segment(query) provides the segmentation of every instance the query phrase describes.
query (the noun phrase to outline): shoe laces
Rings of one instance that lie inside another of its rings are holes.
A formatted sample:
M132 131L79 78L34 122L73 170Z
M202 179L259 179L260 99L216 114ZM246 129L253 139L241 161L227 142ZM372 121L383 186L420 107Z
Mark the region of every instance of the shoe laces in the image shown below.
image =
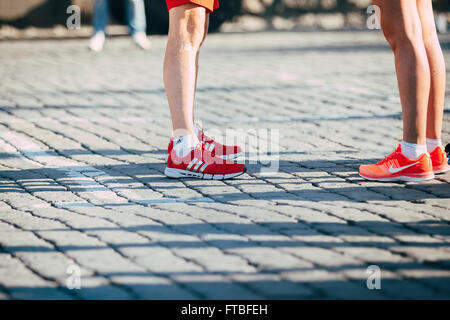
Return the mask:
M393 159L396 154L396 152L394 152L384 157L384 159L383 159L376 164L379 165L380 165L385 163Z
M201 154L201 160L205 161L205 159L209 159L211 159L210 160L209 164L214 163L223 163L226 161L224 160L216 157L214 150L212 151L208 150L205 145L201 140L198 145L197 143L196 149L198 149Z
M215 141L215 138L214 137L210 137L206 135L204 129L202 127L198 126L199 129L201 133L202 142L211 141Z
M206 152L212 153L211 152L211 151L207 149L204 142L202 141L201 141L197 144L196 149L200 149L202 153L202 155Z

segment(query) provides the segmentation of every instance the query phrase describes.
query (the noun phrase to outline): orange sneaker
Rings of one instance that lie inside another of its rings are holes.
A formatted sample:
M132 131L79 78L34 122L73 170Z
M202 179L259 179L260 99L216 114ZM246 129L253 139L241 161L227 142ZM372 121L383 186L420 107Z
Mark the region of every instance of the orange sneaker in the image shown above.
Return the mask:
M430 155L427 153L423 154L418 160L412 160L408 158L401 153L401 146L400 144L394 152L376 164L372 165L361 165L359 169L359 175L367 180L384 181L421 181L433 179L434 175Z
M431 159L434 173L437 174L444 173L448 171L450 171L450 167L448 161L447 155L445 151L443 146L439 146L441 147L436 147L430 154Z

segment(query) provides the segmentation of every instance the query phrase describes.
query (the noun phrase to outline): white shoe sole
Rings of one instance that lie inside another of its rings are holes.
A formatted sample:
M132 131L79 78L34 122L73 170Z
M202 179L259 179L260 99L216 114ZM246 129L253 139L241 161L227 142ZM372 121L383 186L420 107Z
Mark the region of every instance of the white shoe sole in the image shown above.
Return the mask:
M209 180L225 180L234 178L239 176L245 173L247 171L245 170L241 172L232 174L220 175L217 174L215 175L198 173L185 170L170 168L166 167L165 172L164 170L165 175L169 177L170 178L195 178Z
M237 158L243 155L242 151L241 153L227 155L217 156L220 158L224 160L232 160Z
M385 178L375 179L366 177L360 174L358 175L365 179L371 181L390 182L400 181L407 182L417 182L431 180L435 178L434 173L433 173L426 177L422 177L418 178L405 176L399 176L391 178Z
M243 155L242 151L241 153L227 155L219 156L221 157L217 156L220 158L224 160L232 160L237 158ZM165 156L165 161L167 161L169 156L167 153Z
M447 168L442 170L434 171L434 174L442 174L447 172L450 171L450 166L448 167Z

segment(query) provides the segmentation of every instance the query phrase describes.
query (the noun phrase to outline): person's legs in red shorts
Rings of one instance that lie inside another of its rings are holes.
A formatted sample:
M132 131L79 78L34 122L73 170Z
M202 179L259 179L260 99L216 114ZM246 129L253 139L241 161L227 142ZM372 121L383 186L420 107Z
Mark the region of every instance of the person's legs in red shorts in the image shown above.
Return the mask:
M188 176L207 179L221 179L232 178L245 172L245 166L225 161L217 156L210 144L206 146L198 138L198 131L195 127L193 114L196 85L197 80L199 52L207 33L209 18L209 10L202 6L192 3L186 3L171 8L169 12L169 32L164 65L164 82L172 120L173 135L168 148L169 156L165 174L174 178Z
M193 4L184 4L173 8L169 12L169 31L164 64L164 82L172 119L172 124L175 138L180 135L189 134L194 134L193 121L193 110L198 63L199 50L206 36L209 15L203 7ZM182 130L186 131L178 133Z

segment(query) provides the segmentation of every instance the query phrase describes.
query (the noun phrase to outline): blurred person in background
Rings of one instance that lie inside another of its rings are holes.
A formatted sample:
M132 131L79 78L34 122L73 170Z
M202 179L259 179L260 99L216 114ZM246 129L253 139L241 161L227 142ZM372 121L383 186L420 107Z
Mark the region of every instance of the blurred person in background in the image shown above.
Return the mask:
M442 173L450 170L447 157L441 139L446 86L446 71L444 58L437 35L432 5L432 0L373 0L373 4L380 8L381 26L384 34L395 56L395 63L402 110L403 126L403 140L394 152L376 164L370 165L361 165L359 171L360 176L369 180L384 181L419 181L433 179L436 174Z
M171 115L173 131L168 147L168 157L165 175L171 178L191 177L201 179L212 179L217 180L230 179L243 174L246 170L245 165L229 161L242 154L242 149L237 146L226 146L219 143L204 134L202 128L194 122L194 103L198 72L199 52L207 34L210 14L219 7L219 0L166 0L169 13L169 31L164 64L164 83ZM216 110L212 117L220 117L220 110Z
M438 0L437 3L437 12L436 21L437 29L439 33L446 33L447 31L447 23L448 23L447 19L448 1L450 0Z
M133 39L138 46L143 49L148 50L151 45L146 34L146 21L144 1L142 0L126 0L126 13L128 26ZM105 41L105 30L108 23L109 13L109 0L95 0L94 5L94 15L93 20L94 34L90 40L89 47L93 52L99 52L103 49Z

